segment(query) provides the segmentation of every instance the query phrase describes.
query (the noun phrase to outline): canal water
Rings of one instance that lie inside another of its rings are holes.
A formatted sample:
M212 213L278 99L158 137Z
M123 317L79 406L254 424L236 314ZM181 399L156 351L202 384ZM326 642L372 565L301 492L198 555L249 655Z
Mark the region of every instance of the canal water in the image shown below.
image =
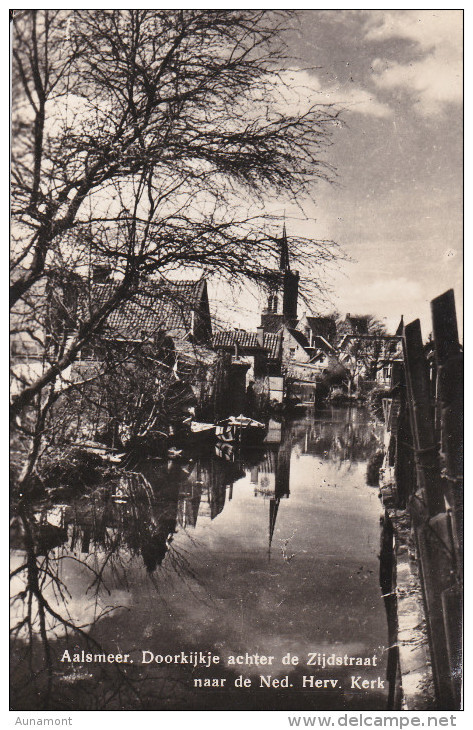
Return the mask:
M366 410L335 407L281 423L271 421L266 445L241 453L215 446L165 463L153 460L82 500L26 513L14 520L12 539L12 709L203 709L382 710L388 707L387 663L388 629L379 578L380 528L381 509L377 489L367 485L367 462L379 446L379 432Z

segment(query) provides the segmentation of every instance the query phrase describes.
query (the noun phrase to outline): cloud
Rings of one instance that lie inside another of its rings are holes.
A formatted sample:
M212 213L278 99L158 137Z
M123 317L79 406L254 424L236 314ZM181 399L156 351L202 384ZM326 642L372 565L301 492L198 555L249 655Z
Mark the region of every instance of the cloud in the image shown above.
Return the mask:
M313 104L330 104L360 114L376 117L384 117L391 116L392 112L389 106L379 101L374 93L355 85L322 85L318 76L302 69L289 69L280 75L281 85L280 93L284 102L286 112L291 109L295 112L302 112Z
M366 90L356 86L340 88L334 86L323 91L322 94L326 99L351 111L357 113L375 117L387 117L392 115L392 109L387 105L379 101L374 94Z
M413 95L419 112L426 115L442 112L448 104L462 102L462 11L435 10L423 11L408 11L376 14L365 35L365 40L386 42L396 38L409 40L415 55L410 62L401 63L384 58L376 58L371 65L374 71L373 80L379 88L386 90L405 89Z

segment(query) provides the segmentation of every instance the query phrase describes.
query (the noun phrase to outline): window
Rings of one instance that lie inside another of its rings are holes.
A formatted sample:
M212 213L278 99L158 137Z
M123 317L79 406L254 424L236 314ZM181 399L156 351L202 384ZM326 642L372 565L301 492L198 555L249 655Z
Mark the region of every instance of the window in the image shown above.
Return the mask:
M295 358L295 354L296 350L295 348L290 348L289 355L290 359L294 359Z

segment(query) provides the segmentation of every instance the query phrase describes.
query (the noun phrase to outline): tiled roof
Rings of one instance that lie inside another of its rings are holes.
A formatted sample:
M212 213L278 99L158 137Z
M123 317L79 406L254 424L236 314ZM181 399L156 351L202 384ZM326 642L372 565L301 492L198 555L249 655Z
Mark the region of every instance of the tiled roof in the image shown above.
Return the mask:
M240 349L250 354L250 351L261 351L261 347L258 343L256 332L248 332L244 330L231 330L214 333L213 341L213 347L217 349L220 348L233 348L237 342ZM264 332L263 349L267 350L269 359L278 359L280 355L280 338L277 334Z
M180 365L184 363L195 365L205 365L207 368L215 362L217 355L214 351L205 346L201 346L190 342L187 340L180 340L175 342L175 351Z
M172 336L178 338L184 338L192 329L192 312L200 313L205 284L205 280L201 279L197 281L162 282L147 282L141 286L139 291L131 295L130 298L109 315L106 325L107 331L112 331L114 335L128 339L141 339L143 335L150 336L162 329ZM114 282L108 282L104 284L96 284L92 291L92 301L96 305L109 298L118 284Z

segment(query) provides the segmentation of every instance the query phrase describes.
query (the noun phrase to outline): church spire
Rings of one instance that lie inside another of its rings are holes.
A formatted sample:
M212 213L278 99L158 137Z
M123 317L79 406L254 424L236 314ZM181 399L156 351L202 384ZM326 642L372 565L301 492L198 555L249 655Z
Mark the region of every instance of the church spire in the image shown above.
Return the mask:
M297 271L291 271L289 257L289 249L285 221L283 227L283 234L281 238L272 240L279 243L280 247L280 257L279 282L278 284L273 285L268 297L268 304L266 309L263 313L261 322L266 331L277 332L281 325L281 321L289 326L294 327L297 321L297 307L299 275ZM269 315L278 315L278 321L268 319Z
M285 222L284 222L282 239L281 237L280 242L281 247L280 266L280 271L290 271L289 254L287 236L286 230L286 226Z

